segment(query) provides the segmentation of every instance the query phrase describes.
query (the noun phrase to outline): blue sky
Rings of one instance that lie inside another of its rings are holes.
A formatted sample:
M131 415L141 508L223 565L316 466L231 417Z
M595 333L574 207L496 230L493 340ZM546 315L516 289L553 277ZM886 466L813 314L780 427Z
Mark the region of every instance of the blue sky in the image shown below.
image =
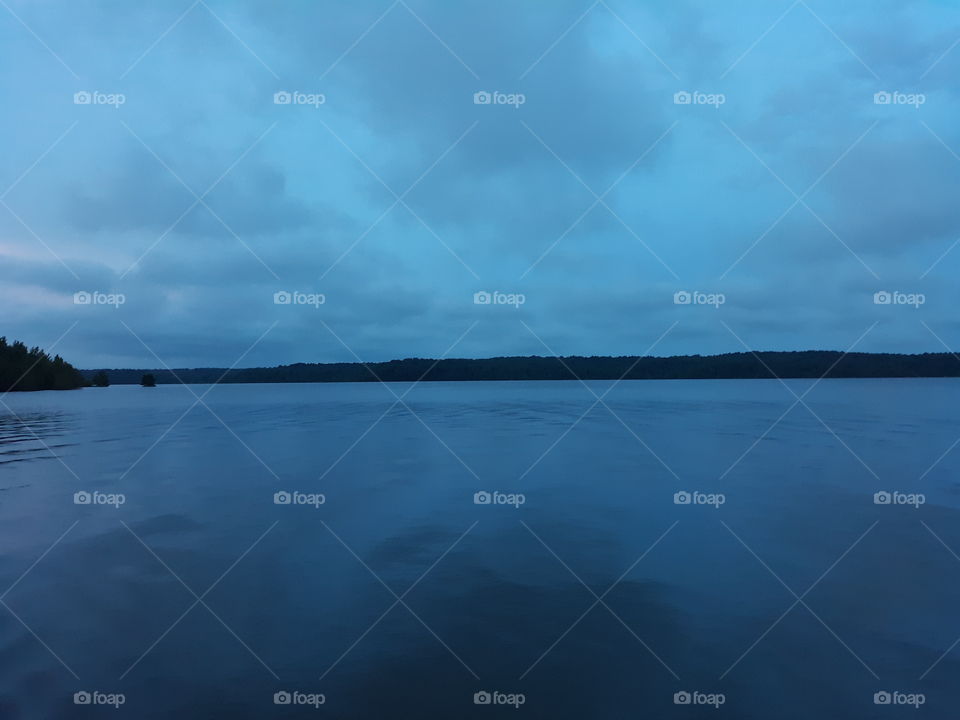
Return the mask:
M59 2L5 0L0 6L0 133L0 333L50 348L82 367L241 366L422 356L478 357L519 354L673 354L816 348L923 353L960 347L956 275L960 264L960 128L960 15L952 2L765 0L718 3L675 1L442 2L438 0L279 3L211 0L144 4L105 0ZM480 291L501 293L502 303L475 304ZM289 305L274 302L277 292L299 293ZM76 304L75 293L94 293L90 304Z

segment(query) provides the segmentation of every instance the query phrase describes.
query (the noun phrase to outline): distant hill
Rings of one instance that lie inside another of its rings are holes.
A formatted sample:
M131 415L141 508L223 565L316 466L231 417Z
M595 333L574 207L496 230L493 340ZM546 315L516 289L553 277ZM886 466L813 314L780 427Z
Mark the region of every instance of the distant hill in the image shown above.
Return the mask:
M276 383L320 382L435 381L617 379L701 379L807 378L960 377L960 359L949 353L903 354L843 353L836 351L781 352L735 353L708 356L636 357L573 356L561 358L535 356L437 360L415 358L376 363L301 363L268 368L225 369L221 368L166 369L113 369L107 371L112 384L139 384L144 373L153 373L158 384L169 384L181 381L192 384L220 383ZM82 372L89 380L95 371L86 370Z
M5 337L0 337L0 392L42 390L62 390L78 388L88 384L82 374L58 355L51 357L38 347L29 349L22 342L16 341L9 345Z

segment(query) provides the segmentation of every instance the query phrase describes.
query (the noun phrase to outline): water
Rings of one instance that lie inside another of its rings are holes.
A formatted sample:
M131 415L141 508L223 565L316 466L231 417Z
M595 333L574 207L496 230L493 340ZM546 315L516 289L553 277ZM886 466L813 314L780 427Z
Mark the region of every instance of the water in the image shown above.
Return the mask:
M621 382L596 406L610 382L394 384L115 387L6 396L0 409L0 534L0 715L5 718L135 717L249 718L306 716L347 718L590 717L872 718L898 711L873 704L876 692L923 693L925 715L945 718L958 704L960 573L960 427L957 380L823 380L799 404L783 384L772 381ZM124 694L121 709L76 707L72 695L80 691ZM720 709L674 705L674 692L723 693ZM280 691L324 694L321 709L273 704ZM474 705L479 691L524 694L523 707ZM921 506L873 504L875 491L924 494ZM273 503L277 491L325 495L322 506ZM525 495L522 506L473 503L479 491ZM674 504L677 491L724 495L723 505ZM95 491L120 504L74 504L74 493ZM789 381L788 386L801 397L813 381Z

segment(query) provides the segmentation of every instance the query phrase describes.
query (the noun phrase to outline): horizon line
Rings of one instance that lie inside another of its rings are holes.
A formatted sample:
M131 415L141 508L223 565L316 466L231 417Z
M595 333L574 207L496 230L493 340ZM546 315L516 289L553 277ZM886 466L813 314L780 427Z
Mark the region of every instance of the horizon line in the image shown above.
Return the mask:
M694 358L708 359L736 355L752 356L763 355L784 355L821 353L845 356L891 356L908 357L931 356L952 356L960 361L958 354L950 350L937 352L850 351L831 349L807 349L803 350L749 350L707 354L695 353L668 355L580 355L496 355L480 357L428 357L412 356L382 360L300 361L270 365L259 365L240 367L232 367L213 365L204 366L156 367L120 367L92 366L78 369L82 372L109 371L151 371L170 372L180 370L224 370L228 372L248 370L271 369L296 366L348 365L365 366L414 361L432 362L437 363L459 361L476 362L500 360L538 359L543 360L597 359L601 360L632 359L669 360L673 359Z

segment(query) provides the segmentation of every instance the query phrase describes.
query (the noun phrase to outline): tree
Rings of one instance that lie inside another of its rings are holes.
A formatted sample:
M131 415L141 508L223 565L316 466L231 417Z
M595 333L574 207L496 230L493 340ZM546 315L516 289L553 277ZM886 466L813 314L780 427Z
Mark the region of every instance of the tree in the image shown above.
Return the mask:
M94 375L91 381L92 386L97 387L108 387L110 384L108 376L106 372L101 370Z
M154 375L151 373L147 373L142 376L141 381L141 386L146 387L156 387L156 381Z
M86 383L82 375L71 365L58 356L51 357L38 347L29 349L21 342L8 343L5 337L0 337L0 392L19 391L72 389L83 387Z

